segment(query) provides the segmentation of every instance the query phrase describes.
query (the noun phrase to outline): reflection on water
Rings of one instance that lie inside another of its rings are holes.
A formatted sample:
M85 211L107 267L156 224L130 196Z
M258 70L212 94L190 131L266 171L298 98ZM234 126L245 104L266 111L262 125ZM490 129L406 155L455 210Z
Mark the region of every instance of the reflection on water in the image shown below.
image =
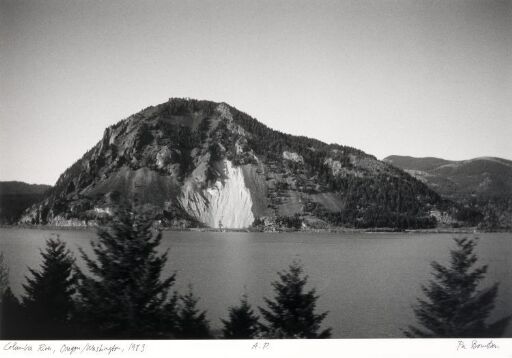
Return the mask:
M333 326L333 337L402 337L400 329L415 321L411 308L416 297L421 295L420 285L429 279L431 260L447 263L452 234L366 234L243 233L164 232L161 250L169 249L169 258L166 269L167 274L177 271L177 289L184 293L189 283L193 284L194 290L201 299L198 306L207 310L213 329L221 327L220 318L226 318L228 306L237 304L241 295L246 292L252 305L263 305L263 296L272 297L273 293L270 283L277 278L276 272L286 268L294 258L300 258L309 277L309 283L316 288L320 296L318 311L330 310L323 326ZM18 295L23 292L22 285L30 267L38 267L40 260L39 250L44 247L44 240L57 232L78 257L79 246L91 255L89 241L95 238L94 232L64 230L60 231L1 228L0 233L0 249L5 253L6 261L10 268L10 279L13 290ZM512 234L479 234L481 239L476 249L481 264L490 264L485 285L499 280L501 284L493 317L499 317L509 312L512 295ZM507 336L512 337L512 327L508 327ZM77 257L78 264L83 267L83 261Z

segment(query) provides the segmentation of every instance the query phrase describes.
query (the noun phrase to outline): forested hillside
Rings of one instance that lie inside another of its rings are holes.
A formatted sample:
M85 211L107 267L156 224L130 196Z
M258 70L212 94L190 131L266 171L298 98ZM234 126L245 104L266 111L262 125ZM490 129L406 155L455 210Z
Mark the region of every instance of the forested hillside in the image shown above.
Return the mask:
M45 192L51 187L48 185L43 185L31 184L15 181L8 181L4 182L0 182L0 224L13 224L17 222L25 209L26 209L43 198Z
M396 156L390 156L383 160L404 170L426 184L428 186L445 197L459 204L462 209L461 218L474 224L484 229L512 229L512 161L500 158L484 157L461 161L452 161L436 158L420 158Z
M145 205L164 225L176 227L206 226L210 227L243 228L254 226L265 229L329 228L335 226L362 228L386 227L395 228L430 228L439 225L461 225L460 208L440 196L420 181L401 170L357 149L337 144L327 144L311 138L294 136L271 129L250 116L224 103L174 98L163 104L149 107L106 129L103 138L77 162L64 172L42 202L28 210L21 222L60 225L91 225L109 213L112 205L120 198Z

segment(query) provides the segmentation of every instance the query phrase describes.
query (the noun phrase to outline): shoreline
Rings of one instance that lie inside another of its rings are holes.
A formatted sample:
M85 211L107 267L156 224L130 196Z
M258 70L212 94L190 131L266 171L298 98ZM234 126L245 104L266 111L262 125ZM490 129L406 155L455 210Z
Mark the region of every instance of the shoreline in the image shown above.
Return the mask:
M266 234L271 233L373 233L380 234L384 233L423 234L468 234L491 233L512 233L512 231L507 229L489 230L478 230L474 227L450 228L420 229L409 229L401 230L390 228L383 228L361 229L338 227L326 229L285 230L266 231L252 228L242 229L225 229L203 228L193 228L181 229L164 227L160 229L164 232L225 232L229 233L233 232L262 233ZM96 231L99 226L65 226L43 225L9 225L5 224L0 226L1 229L30 229L34 230L85 231Z

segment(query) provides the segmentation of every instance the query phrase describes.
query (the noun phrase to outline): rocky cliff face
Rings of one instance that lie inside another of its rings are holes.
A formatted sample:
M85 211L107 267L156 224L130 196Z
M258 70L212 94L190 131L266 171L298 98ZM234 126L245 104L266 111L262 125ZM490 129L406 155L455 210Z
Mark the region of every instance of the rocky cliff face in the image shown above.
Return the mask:
M402 171L354 148L326 144L310 138L292 136L270 129L246 114L224 103L183 99L171 99L166 103L150 107L106 129L102 139L78 161L64 172L42 201L26 211L21 219L22 223L64 225L89 225L110 214L110 207L120 199L135 202L153 211L155 217L167 226L180 227L200 226L234 228L246 228L252 225L278 225L293 228L309 226L315 227L338 226L365 227L422 227L436 225L430 214L434 210L450 214L456 211L454 207L419 181Z
M239 167L234 167L232 163L228 160L224 160L218 165L223 167L220 178L206 187L194 177L183 185L182 190L178 198L179 205L191 216L208 226L214 228L224 227L231 228L246 228L252 225L254 220L253 209L253 204L251 194L245 184L243 170Z

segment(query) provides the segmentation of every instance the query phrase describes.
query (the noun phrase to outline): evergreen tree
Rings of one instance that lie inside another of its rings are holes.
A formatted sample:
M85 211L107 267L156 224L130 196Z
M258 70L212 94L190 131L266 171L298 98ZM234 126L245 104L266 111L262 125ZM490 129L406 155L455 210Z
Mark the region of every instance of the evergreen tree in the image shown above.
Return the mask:
M259 307L260 312L268 323L262 326L264 335L274 338L329 338L331 334L331 328L320 331L322 322L329 312L317 314L315 312L317 297L315 288L305 292L308 276L303 275L303 267L295 260L289 267L287 271L282 272L278 272L279 280L272 283L276 295L273 301L267 298L264 299L268 307L267 309Z
M183 339L201 339L212 338L209 323L206 317L206 311L199 311L197 304L199 299L195 297L191 285L186 295L181 295L179 298L180 302L180 306L178 310L176 326L175 332L176 338Z
M23 286L26 292L22 300L22 305L27 318L26 324L30 327L31 335L26 338L37 339L57 339L70 338L73 332L71 321L74 309L73 295L75 291L76 279L74 273L74 258L63 242L58 237L47 240L45 251L41 252L43 260L39 271L29 268L32 277L26 277L27 283Z
M17 298L13 294L9 286L9 269L5 263L3 253L0 252L0 339L20 339L24 337L23 330L23 319L21 305Z
M120 339L125 338L155 338L168 337L173 328L175 296L168 298L170 289L175 281L175 273L162 281L161 274L167 259L167 252L158 255L157 248L161 240L161 231L153 229L153 222L144 213L126 208L117 208L115 215L108 221L106 225L98 230L98 240L91 243L96 259L91 258L80 250L91 276L80 271L79 302L82 313L81 323L90 330L82 335L98 338Z
M14 295L8 286L2 294L2 300L0 303L0 339L4 340L9 339L27 339L31 330L27 325L25 321L25 316L19 301Z
M240 306L230 307L229 310L229 320L220 319L224 325L223 332L224 338L231 339L251 339L256 337L259 332L259 325L258 317L254 312L251 306L248 302L247 294L244 294L240 302Z
M484 278L487 271L487 265L474 268L477 258L473 251L476 245L476 240L464 238L460 239L455 238L456 249L450 251L450 266L444 266L435 261L431 263L433 270L432 274L434 279L430 281L428 286L421 286L427 299L418 299L418 303L414 308L414 312L422 328L411 326L403 333L409 337L441 337L448 338L459 337L463 338L474 337L498 337L502 335L510 319L510 315L489 325L485 322L493 308L498 291L498 283L482 290L477 289L478 285Z
M0 305L2 301L2 297L5 291L7 290L8 286L9 278L8 280L9 274L9 270L5 262L3 252L0 252Z

